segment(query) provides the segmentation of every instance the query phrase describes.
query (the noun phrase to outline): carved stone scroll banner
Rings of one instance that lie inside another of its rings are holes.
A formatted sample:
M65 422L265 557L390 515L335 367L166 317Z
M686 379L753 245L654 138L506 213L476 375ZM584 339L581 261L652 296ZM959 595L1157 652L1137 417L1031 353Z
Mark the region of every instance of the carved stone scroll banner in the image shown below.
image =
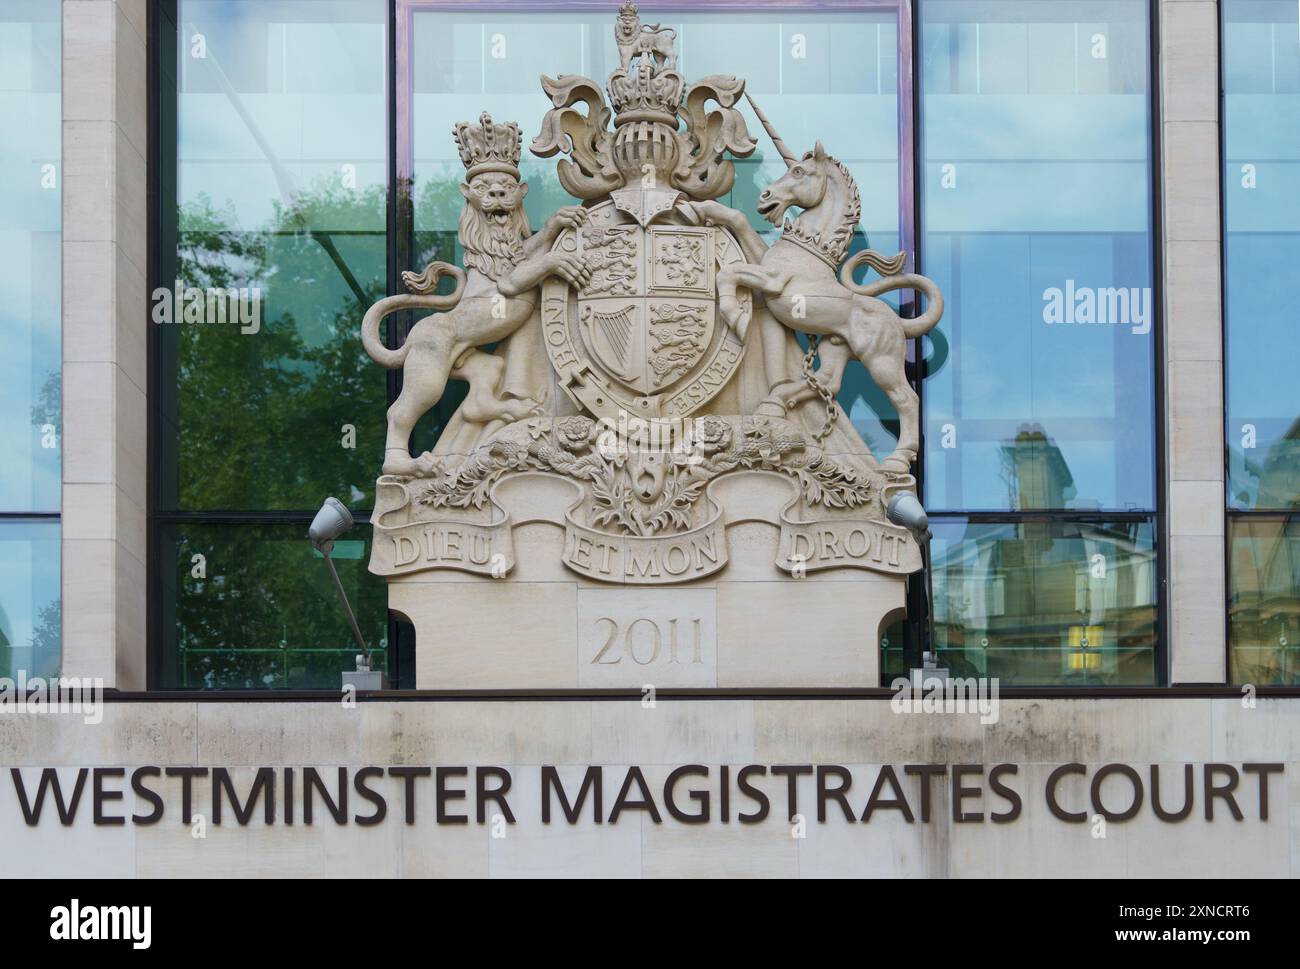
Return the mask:
M382 501L383 513L376 519L372 569L394 577L435 569L448 569L505 579L515 568L513 499L502 498L493 486L485 506L490 522L473 521L479 513L428 517L403 482L388 482ZM666 585L704 578L724 569L729 560L723 503L711 492L717 479L708 483L700 500L702 522L692 527L656 534L632 535L591 527L579 519L591 517L581 496L564 512L564 565L576 573L604 583L636 585ZM774 567L791 574L836 568L860 569L904 576L920 568L919 549L906 531L884 522L848 516L802 520L795 516L804 502L794 481L786 481L794 497L765 508L753 501L747 518L780 525Z
M919 570L921 566L920 548L906 530L881 521L845 519L828 519L812 521L791 521L783 512L782 517L777 567L792 574L835 568L856 568L901 575L906 575Z
M389 575L399 575L440 568L485 575L504 575L514 568L514 552L511 537L511 523L508 518L496 524L484 526L455 520L418 522L405 526L376 530L375 545L386 545L391 552Z
M436 569L447 569L497 577L507 575L515 566L511 517L504 511L498 520L484 524L461 518L418 518L399 524L386 524L383 519L410 507L410 499L403 484L390 481L385 498L390 510L386 516L377 513L373 526L374 533L371 570L394 576ZM403 496L394 502L390 494L398 490Z
M728 561L725 530L721 508L706 495L704 504L710 509L707 520L697 527L661 536L616 536L584 526L569 517L566 524L563 564L577 573L602 582L637 585L657 585L689 581L712 575L725 567Z

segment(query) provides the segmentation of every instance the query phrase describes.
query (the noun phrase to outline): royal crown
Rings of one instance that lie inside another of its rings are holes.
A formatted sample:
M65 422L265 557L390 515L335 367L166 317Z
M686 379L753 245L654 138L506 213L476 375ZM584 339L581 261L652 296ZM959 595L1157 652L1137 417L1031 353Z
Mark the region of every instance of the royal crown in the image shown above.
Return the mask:
M501 124L494 123L488 113L484 112L480 117L478 125L468 122L458 122L454 128L454 137L459 150L460 157L467 170L467 180L486 172L501 172L511 174L516 178L520 177L519 164L521 146L521 134L519 126L514 121Z
M530 149L544 159L560 153L570 157L556 168L561 186L580 199L595 200L632 185L640 188L643 202L652 189L662 198L682 191L695 200L715 199L733 189L736 167L727 157L746 158L757 149L737 106L744 93L744 81L729 75L708 75L688 88L678 67L675 29L658 24L642 25L635 3L622 4L614 28L620 66L607 77L607 99L596 80L574 75L542 78L542 86L552 104ZM623 193L623 212L639 205ZM645 178L653 172L653 187ZM614 131L608 128L612 116Z
M685 88L684 80L680 74L671 70L658 73L647 63L641 63L629 74L617 72L609 78L607 88L614 111L616 126L634 121L656 121L676 126L677 114Z

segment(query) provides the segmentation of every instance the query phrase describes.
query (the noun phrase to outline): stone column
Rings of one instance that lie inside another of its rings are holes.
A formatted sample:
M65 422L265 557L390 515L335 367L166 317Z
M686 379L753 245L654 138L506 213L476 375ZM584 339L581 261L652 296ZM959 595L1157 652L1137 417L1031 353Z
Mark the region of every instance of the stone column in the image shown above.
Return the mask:
M62 21L63 449L62 607L64 676L102 677L106 686L142 690L146 674L147 295L146 290L147 179L146 0L64 0Z
M1210 0L1158 0L1161 78L1162 211L1163 215L1166 508L1168 526L1170 683L1223 683L1226 678L1225 640L1223 362L1219 151L1218 6Z

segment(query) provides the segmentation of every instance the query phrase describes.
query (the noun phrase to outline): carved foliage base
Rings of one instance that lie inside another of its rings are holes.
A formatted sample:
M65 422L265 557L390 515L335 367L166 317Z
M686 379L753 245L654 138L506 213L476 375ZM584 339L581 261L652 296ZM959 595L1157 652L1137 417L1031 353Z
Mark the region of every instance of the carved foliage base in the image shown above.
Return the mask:
M892 491L911 488L911 479L861 475L850 465L822 452L792 423L775 417L715 417L695 421L694 439L662 448L625 446L625 439L587 417L535 418L518 422L457 465L429 465L428 476L379 478L371 570L387 577L445 568L503 579L515 573L514 528L524 520L514 506L523 491L525 506L536 503L540 494L551 496L548 508L521 512L553 523L565 531L560 561L576 574L611 584L666 585L696 580L725 571L730 556L725 525L746 520L764 521L777 529L770 578L829 569L860 569L902 577L920 568L920 550L907 532L883 520L882 507Z
M772 417L712 417L699 420L691 447L621 449L601 435L601 423L584 417L522 420L467 457L445 467L430 465L425 476L380 478L371 569L390 578L390 606L417 627L417 686L432 689L877 686L879 638L886 623L902 615L906 575L920 566L919 550L908 534L881 519L881 501L912 480L858 475L849 465L818 450L794 424Z

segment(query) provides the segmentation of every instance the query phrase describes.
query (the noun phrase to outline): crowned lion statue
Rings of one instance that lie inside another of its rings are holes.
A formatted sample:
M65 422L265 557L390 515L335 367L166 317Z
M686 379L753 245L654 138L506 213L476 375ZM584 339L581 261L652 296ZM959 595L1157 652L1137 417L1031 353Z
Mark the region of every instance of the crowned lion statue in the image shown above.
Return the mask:
M465 201L459 226L466 270L444 262L431 262L422 273L405 272L401 275L409 293L387 297L371 306L362 323L362 344L375 363L404 373L401 393L388 410L383 474L412 475L427 469L431 456L411 457L409 439L417 421L440 401L450 378L464 379L471 385L461 413L471 423L518 420L539 409L542 401L499 397L504 361L477 348L507 339L529 319L537 304L539 283L553 275L578 288L587 284L591 274L583 256L549 251L561 231L586 224L587 212L580 206L561 207L538 233L532 234L522 205L529 186L519 178L520 132L516 123L497 124L484 112L478 125L458 122L453 133L468 174L460 189ZM435 310L414 324L401 348L385 347L380 335L380 322L389 314L404 310ZM444 276L455 280L454 292L442 296L434 292Z

